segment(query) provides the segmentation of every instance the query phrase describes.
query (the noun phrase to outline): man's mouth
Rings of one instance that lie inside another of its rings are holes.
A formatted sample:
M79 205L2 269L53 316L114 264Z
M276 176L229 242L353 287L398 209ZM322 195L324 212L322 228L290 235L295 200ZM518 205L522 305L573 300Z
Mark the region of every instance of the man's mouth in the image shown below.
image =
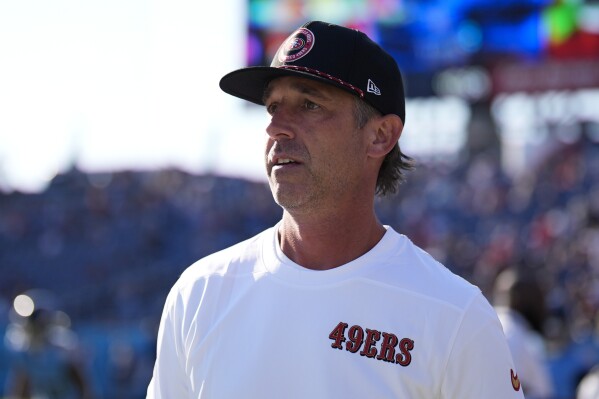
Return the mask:
M296 163L294 160L286 158L281 158L276 161L276 165L282 165Z

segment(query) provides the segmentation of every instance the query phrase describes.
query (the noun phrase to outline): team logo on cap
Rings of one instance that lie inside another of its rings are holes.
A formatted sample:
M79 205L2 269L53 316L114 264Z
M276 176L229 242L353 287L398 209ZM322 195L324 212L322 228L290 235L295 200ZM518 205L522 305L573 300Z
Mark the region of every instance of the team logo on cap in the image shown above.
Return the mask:
M278 60L282 63L289 62L293 62L305 56L313 48L315 40L314 34L308 29L304 28L300 28L293 33L281 46L278 51Z

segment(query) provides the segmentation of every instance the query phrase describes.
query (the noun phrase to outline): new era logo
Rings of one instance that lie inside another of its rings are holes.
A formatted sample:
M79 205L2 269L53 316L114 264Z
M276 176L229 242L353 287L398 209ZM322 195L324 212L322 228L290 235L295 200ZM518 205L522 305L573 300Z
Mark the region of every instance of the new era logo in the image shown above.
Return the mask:
M367 85L367 92L372 93L376 95L381 95L381 92L379 88L375 85L373 81L369 79Z

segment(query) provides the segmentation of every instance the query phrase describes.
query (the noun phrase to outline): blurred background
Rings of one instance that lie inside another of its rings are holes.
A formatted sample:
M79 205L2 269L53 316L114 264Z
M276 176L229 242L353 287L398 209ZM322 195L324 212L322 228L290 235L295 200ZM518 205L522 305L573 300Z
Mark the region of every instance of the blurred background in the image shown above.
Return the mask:
M253 235L275 223L281 217L263 177L262 146L267 117L262 108L220 93L217 81L228 71L247 65L268 64L282 39L307 20L318 19L357 28L370 35L396 58L402 70L408 97L406 126L400 142L403 151L417 160L418 166L396 196L377 201L380 219L411 238L454 272L477 284L492 303L518 312L527 331L527 352L541 363L550 389L526 396L559 399L599 398L592 373L599 362L598 324L599 296L599 1L569 0L426 0L223 0L213 3L179 0L28 1L0 0L0 333L0 398L18 390L28 369L38 381L62 380L56 394L38 397L71 397L64 386L71 384L93 398L144 398L155 355L155 337L164 299L182 270L201 257ZM523 281L536 283L535 306L515 294ZM52 346L43 359L32 360L31 353ZM42 368L65 372L35 374ZM525 388L524 367L518 365Z

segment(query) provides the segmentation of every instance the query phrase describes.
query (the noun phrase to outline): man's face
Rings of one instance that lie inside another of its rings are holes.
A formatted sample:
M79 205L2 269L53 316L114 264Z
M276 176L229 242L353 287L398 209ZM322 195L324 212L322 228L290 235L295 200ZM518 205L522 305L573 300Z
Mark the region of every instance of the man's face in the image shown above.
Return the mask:
M286 210L314 210L324 206L334 206L345 199L351 200L356 192L362 190L365 177L364 164L366 160L366 139L357 126L354 114L354 96L330 85L303 78L284 77L272 80L265 93L265 105L272 118L266 130L267 138L265 157L267 173L275 201Z

